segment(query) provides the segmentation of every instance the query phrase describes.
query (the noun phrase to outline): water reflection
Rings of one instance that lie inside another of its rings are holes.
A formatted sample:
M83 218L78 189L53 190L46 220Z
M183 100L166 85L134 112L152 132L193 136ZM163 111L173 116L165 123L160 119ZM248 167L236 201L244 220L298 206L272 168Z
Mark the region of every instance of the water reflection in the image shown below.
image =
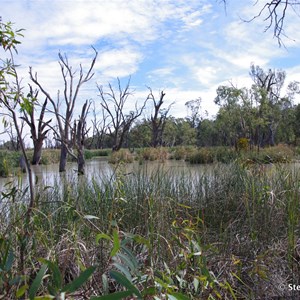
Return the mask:
M86 161L86 174L83 176L84 180L90 181L93 177L94 179L101 178L113 178L116 171L118 169L125 174L139 174L141 169L149 175L161 168L164 172L180 174L188 173L194 176L198 175L200 168L202 172L207 172L207 170L212 169L211 165L206 166L202 165L191 165L183 161L169 160L162 162L158 161L150 162L145 162L141 165L137 162L126 164L119 166L108 163L107 158L94 158L94 159ZM53 186L63 180L66 180L70 182L75 182L78 177L77 172L77 163L68 163L67 166L66 172L62 173L58 173L58 164L32 166L32 170L34 181L37 186ZM28 183L26 174L20 174L19 176L7 178L0 178L0 191L6 190L5 185L10 182L15 186L24 187L28 185Z

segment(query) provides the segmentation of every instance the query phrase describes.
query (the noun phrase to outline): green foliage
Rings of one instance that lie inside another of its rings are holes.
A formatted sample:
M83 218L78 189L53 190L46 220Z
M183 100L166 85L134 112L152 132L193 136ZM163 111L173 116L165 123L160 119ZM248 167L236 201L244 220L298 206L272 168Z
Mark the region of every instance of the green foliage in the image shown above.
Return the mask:
M111 150L109 149L98 149L96 150L85 150L84 153L85 159L90 159L94 157L103 157L103 156L105 157L110 155L111 154Z
M1 177L5 177L15 174L13 173L17 173L17 169L13 169L19 167L20 152L6 151L0 150L0 175Z
M10 293L13 288L18 286L22 282L22 278L20 275L16 275L14 268L14 264L15 256L11 243L11 241L1 237L0 240L0 293L1 297L7 297L11 294Z
M134 297L144 299L260 299L267 287L271 296L279 294L275 283L279 280L284 283L298 273L297 256L297 242L299 227L299 170L287 165L241 164L242 155L235 163L194 166L189 170L174 171L161 164L155 164L157 168L150 168L150 164L130 165L130 174L126 173L125 165L119 165L113 176L94 177L91 181L84 178L59 177L58 181L50 188L38 188L38 202L30 221L25 225L23 221L26 190L20 197L18 193L0 200L3 207L0 214L1 234L10 233L10 242L1 251L1 262L11 261L14 253L13 263L2 263L1 268L9 271L1 272L7 299L20 299L32 297L48 299L75 298L79 295L88 299L121 299L125 297ZM286 146L281 145L274 152L287 152ZM11 279L19 278L19 282L9 285ZM219 148L219 153L225 153L229 148ZM20 249L28 249L22 257ZM24 237L23 231L31 234ZM12 265L10 269L2 265Z
M17 53L17 45L21 43L18 39L19 37L23 37L22 31L24 31L24 29L15 30L13 29L13 25L11 22L3 23L1 19L0 20L0 44L2 48L6 51L9 50L13 50Z
M188 155L187 160L189 162L192 164L202 164L213 163L214 161L214 156L211 150L207 148L199 148L199 149L194 151Z

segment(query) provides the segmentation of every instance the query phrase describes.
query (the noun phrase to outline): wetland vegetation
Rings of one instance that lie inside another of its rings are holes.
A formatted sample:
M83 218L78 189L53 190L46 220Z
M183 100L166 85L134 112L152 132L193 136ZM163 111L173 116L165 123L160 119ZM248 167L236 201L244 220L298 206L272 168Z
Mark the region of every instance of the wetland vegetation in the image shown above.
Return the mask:
M155 168L151 167L154 156L147 155L153 150L147 149L139 153L145 158L126 164L119 159L110 165L112 172L106 175L94 173L91 178L59 175L51 186L37 185L37 202L30 219L26 220L27 209L30 198L27 192L16 183L12 186L7 185L1 196L1 238L0 242L1 268L0 284L3 296L10 299L28 297L32 299L55 299L123 299L135 297L141 299L262 299L274 296L293 296L291 291L278 288L299 281L299 207L300 171L297 164L262 164L234 159L226 164L218 162L179 169L168 168L161 158L166 156L160 153ZM183 149L172 149L168 154L171 158L178 151L183 153ZM166 148L159 152L167 152Z
M62 98L55 98L59 93L50 94L46 86L42 85L36 73L29 69L30 79L37 89L30 88L28 94L24 92L14 59L23 30L13 30L11 23L4 23L0 20L0 45L9 58L0 62L0 104L4 128L11 138L0 146L0 175L8 177L8 181L0 192L0 299L167 299L171 300L192 299L261 299L299 297L298 291L289 290L289 285L299 284L300 264L299 214L300 176L298 159L300 105L293 105L293 98L300 90L297 82L290 83L284 96L281 91L285 81L285 72L281 70L265 70L252 64L249 71L254 85L249 89L230 86L219 86L215 102L220 107L215 119L206 118L201 112L201 98L185 102L189 115L185 118L175 118L169 114L172 104L165 108L165 92L159 92L157 98L149 87L149 95L129 112L124 109L126 101L132 96L129 79L124 88L118 77L117 85L97 86L100 96L98 108L93 110L92 133L88 137L87 119L92 103L85 100L78 118L74 118L74 109L81 86L94 77L93 69L98 53L94 47L90 67L84 72L80 63L78 72L73 72L66 55L59 54L64 92ZM59 171L50 184L38 183L31 164L45 164L59 163ZM106 174L96 172L85 174L85 160L105 155L111 170ZM187 166L180 171L166 167L170 159L183 162ZM33 148L25 147L24 128L30 131ZM20 156L23 160L27 180L24 184L19 168ZM66 171L70 161L76 163L75 172L69 177ZM144 108L150 105L151 114L142 120ZM39 93L46 97L44 101L39 100ZM150 167L154 160L158 162L155 167Z

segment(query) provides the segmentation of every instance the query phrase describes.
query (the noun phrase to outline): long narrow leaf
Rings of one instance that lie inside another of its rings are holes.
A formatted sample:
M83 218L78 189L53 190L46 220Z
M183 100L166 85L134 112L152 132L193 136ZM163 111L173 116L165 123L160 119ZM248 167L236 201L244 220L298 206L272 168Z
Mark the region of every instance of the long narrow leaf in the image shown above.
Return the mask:
M63 288L62 291L63 292L73 293L74 292L85 283L94 272L96 269L97 268L93 266L88 268L84 271L74 280Z
M111 257L115 256L118 251L119 251L121 246L120 243L118 232L119 231L115 230L113 232L113 248L110 254Z
M42 281L47 269L47 265L45 264L43 264L41 268L37 274L29 290L29 299L32 300L33 300L42 282Z
M57 264L45 259L43 259L39 260L46 264L51 271L52 272L52 276L54 287L56 290L56 291L61 289L62 287L62 277L61 273Z
M187 296L181 293L175 292L173 293L167 296L170 296L168 297L173 296L175 299L180 300L189 300L191 299Z
M117 282L125 287L129 290L133 292L135 295L139 297L139 299L142 299L142 296L138 289L122 274L119 272L112 270L110 272L110 276L116 280Z
M130 291L121 291L123 292L118 292L111 294L108 295L91 297L91 300L121 300L128 296L129 296L134 292Z
M11 269L14 259L14 255L12 251L9 251L8 256L7 256L5 265L4 269L5 271L9 271Z

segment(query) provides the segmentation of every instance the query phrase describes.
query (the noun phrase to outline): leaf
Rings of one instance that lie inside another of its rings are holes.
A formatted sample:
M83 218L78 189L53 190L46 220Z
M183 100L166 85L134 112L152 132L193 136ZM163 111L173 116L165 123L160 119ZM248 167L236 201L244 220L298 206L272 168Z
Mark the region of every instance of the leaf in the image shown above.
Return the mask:
M111 272L110 270L110 276L114 279L120 284L127 288L127 289L131 291L137 296L141 299L142 299L142 296L138 289L122 274L116 271L112 270Z
M144 289L143 289L142 293L143 297L150 295L153 296L156 294L156 288L154 287L149 287Z
M172 296L177 300L189 300L191 299L187 296L181 293L175 292L169 295L168 296L168 297Z
M125 265L133 272L135 272L136 271L138 266L137 267L134 260L136 258L134 257L135 258L129 257L126 255L122 253L118 253L117 257L122 260L121 261L125 264L123 265Z
M56 291L61 289L62 287L62 278L61 273L57 264L52 262L48 260L44 260L44 263L46 263L51 271L52 271L52 276L54 287L56 290Z
M5 271L9 271L11 269L13 262L14 259L14 255L12 251L9 251L8 255L6 259L6 262L4 268Z
M100 238L101 239L105 239L111 241L112 241L111 237L109 235L102 233L98 234L97 233L96 239L96 243L99 243Z
M74 292L85 283L94 272L96 269L95 265L91 267L87 268L85 271L81 272L81 274L75 279L70 283L63 288L62 291L63 292L73 293Z
M116 254L119 250L121 246L120 247L120 242L118 232L117 230L113 230L113 248L110 254L111 257L115 256Z
M106 275L107 274L102 274L102 288L105 294L108 294L109 290L109 286L108 279Z
M130 296L132 293L132 291L120 291L122 292L117 292L112 294L96 297L98 296L92 297L91 296L91 300L121 300L128 296Z
M114 266L125 275L126 278L131 281L132 279L132 277L129 271L126 267L126 266L123 265L116 262L112 264Z
M98 217L91 215L86 215L82 217L85 219L89 220L96 219L100 219Z
M47 269L47 265L45 264L43 264L41 268L37 274L29 290L29 299L32 300L33 300L42 282L42 281Z
M22 286L17 290L16 295L17 299L18 298L22 297L25 293L29 286L26 284Z

